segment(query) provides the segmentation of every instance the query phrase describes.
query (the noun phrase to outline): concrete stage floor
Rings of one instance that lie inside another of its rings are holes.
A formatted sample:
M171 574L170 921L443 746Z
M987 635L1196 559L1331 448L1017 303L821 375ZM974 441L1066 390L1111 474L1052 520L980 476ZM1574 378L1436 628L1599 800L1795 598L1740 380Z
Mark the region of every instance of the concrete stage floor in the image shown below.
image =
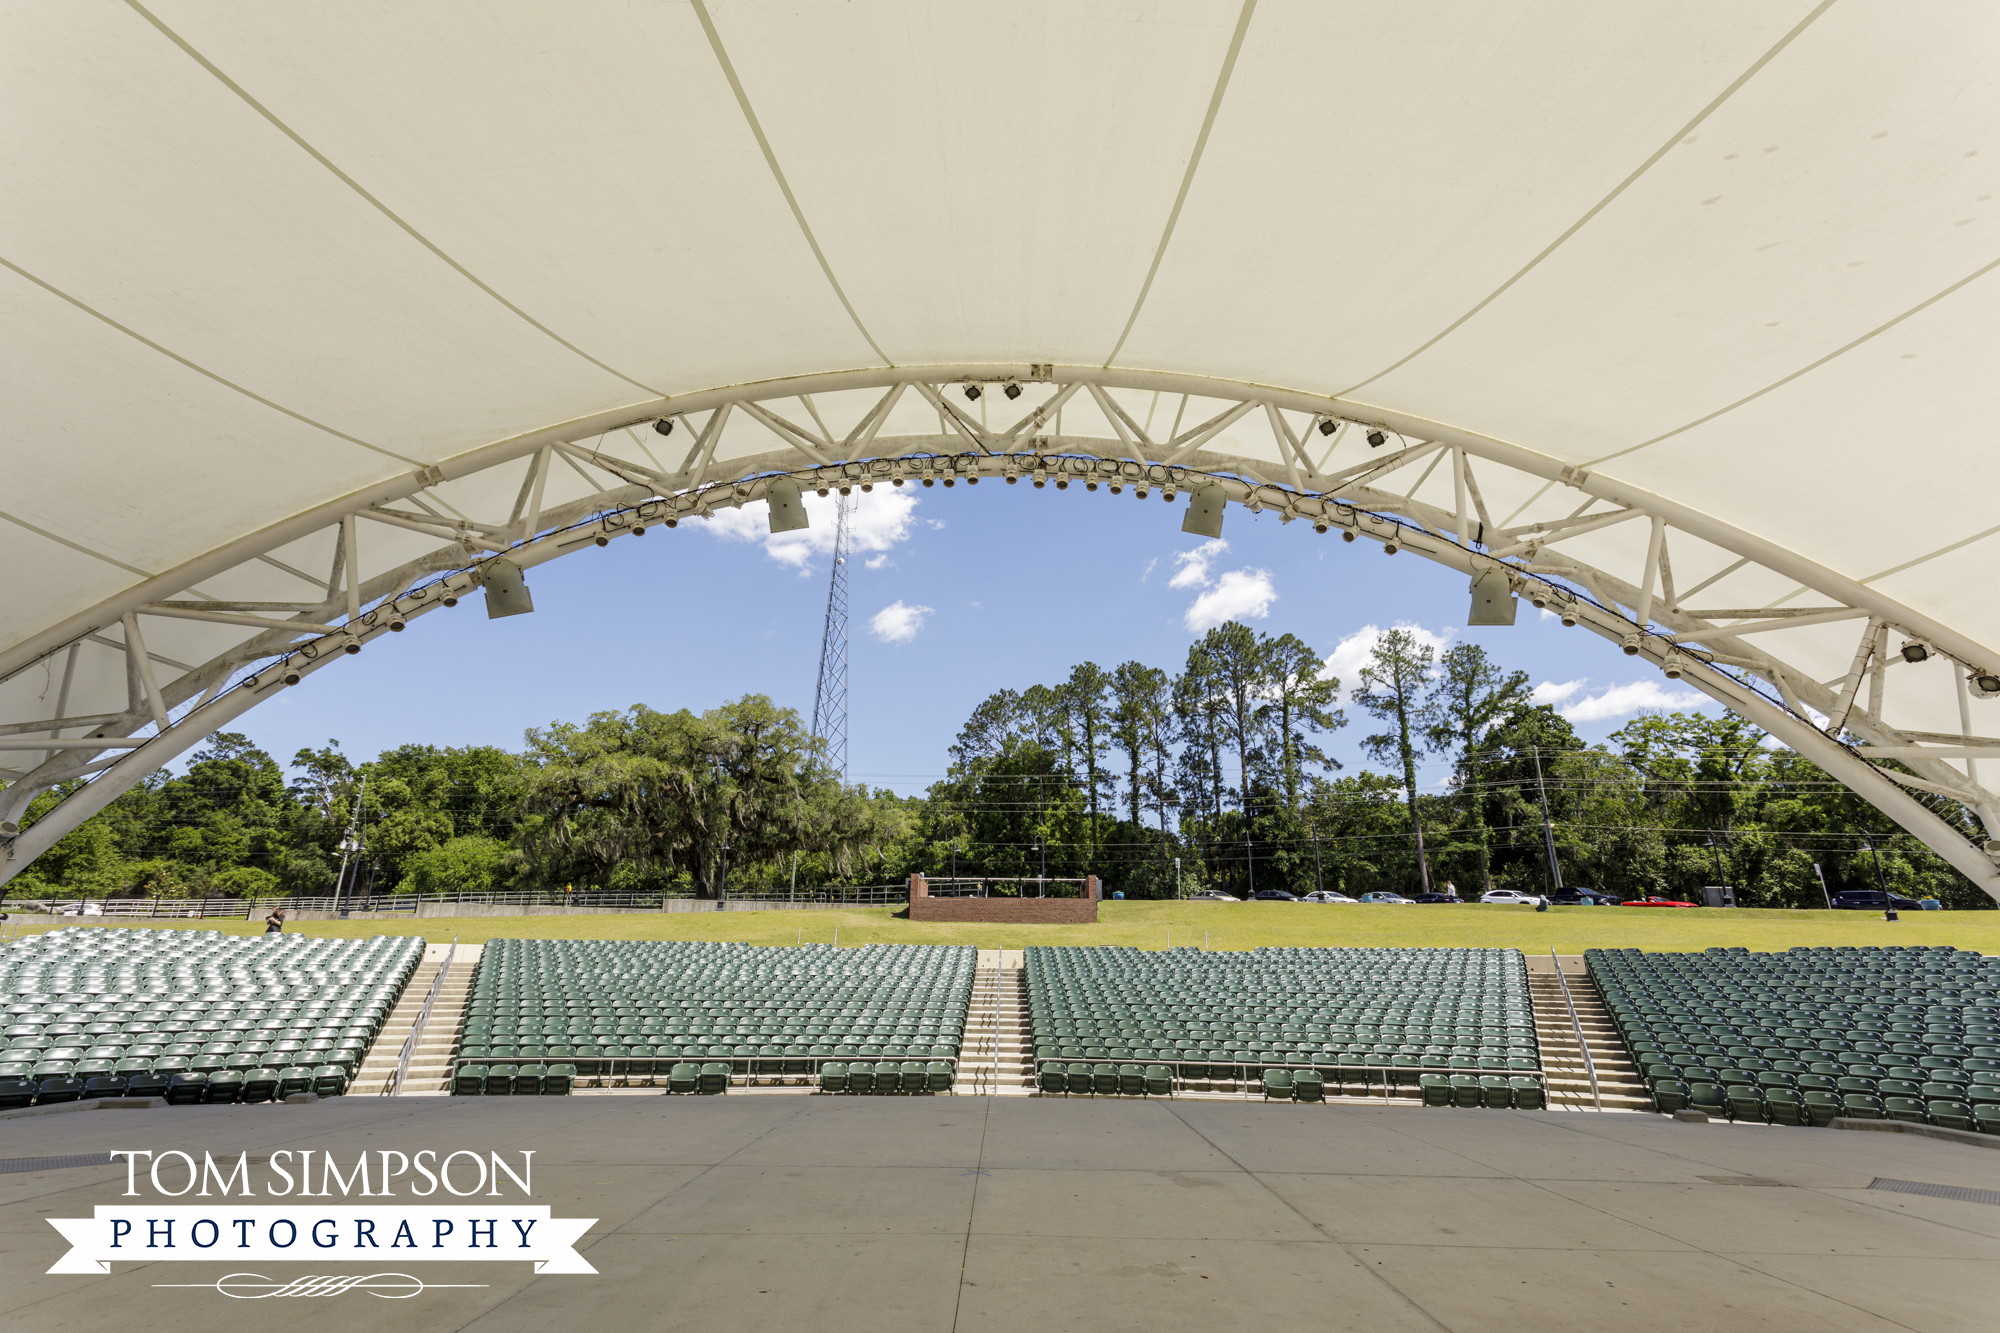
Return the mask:
M0 1173L0 1325L10 1333L158 1327L411 1330L848 1330L1113 1329L1624 1330L1682 1325L1725 1330L1991 1330L2000 1326L2000 1206L1867 1189L1879 1177L2000 1191L2000 1151L1902 1135L1684 1124L1646 1116L1112 1100L665 1097L343 1100L312 1105L81 1112L0 1122L0 1157L15 1159L138 1146L260 1156L274 1148L535 1150L534 1195L561 1216L600 1218L579 1246L600 1276L534 1276L526 1263L402 1264L428 1283L490 1283L392 1301L364 1293L278 1302L230 1299L209 1288L156 1291L154 1283L207 1283L240 1268L278 1278L364 1271L354 1264L117 1263L109 1276L46 1276L66 1246L44 1218L86 1216L124 1190L124 1166Z

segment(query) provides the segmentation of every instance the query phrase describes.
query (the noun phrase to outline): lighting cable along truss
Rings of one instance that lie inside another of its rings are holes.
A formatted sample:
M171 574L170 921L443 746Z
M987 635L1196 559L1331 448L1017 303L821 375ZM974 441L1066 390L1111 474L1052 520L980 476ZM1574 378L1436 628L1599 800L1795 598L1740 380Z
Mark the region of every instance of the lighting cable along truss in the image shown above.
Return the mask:
M773 531L805 526L800 493L987 481L1189 500L1183 530L1216 537L1229 503L1431 560L1470 579L1473 623L1512 624L1517 597L1592 633L1756 724L1851 788L2000 900L2000 801L1982 781L1979 762L2000 763L2000 739L1973 734L1972 703L2000 697L2000 654L1878 589L1698 510L1523 446L1361 402L1189 375L1070 366L977 364L839 372L664 398L487 444L293 517L139 584L0 653L0 824L0 884L141 778L274 694L483 588L490 616L530 611L525 573L547 561L757 500L770 501ZM147 650L145 625L194 621L210 656L188 663ZM301 600L223 600L200 585L269 587L287 579L312 588ZM25 830L19 822L33 796L83 777L92 778ZM123 688L72 715L72 682L121 676ZM1943 815L1954 804L1976 813L1988 840L1975 843ZM652 444L679 435L678 464L656 456ZM297 567L309 555L330 572L323 578Z

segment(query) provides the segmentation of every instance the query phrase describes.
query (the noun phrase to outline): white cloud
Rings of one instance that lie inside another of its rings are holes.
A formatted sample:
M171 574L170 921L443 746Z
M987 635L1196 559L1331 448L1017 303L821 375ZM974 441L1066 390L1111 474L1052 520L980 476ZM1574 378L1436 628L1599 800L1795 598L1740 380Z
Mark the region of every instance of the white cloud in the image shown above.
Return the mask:
M878 570L890 565L890 558L886 553L869 558L864 563L864 568L871 570Z
M809 521L808 529L778 534L768 533L768 507L762 500L713 511L708 520L708 530L723 540L762 543L769 558L808 574L832 549L835 536L837 495L822 497L808 490L802 497ZM853 495L857 502L850 523L850 552L884 552L910 538L918 496L902 490L884 489ZM880 567L871 561L868 568Z
M1384 632L1379 626L1369 624L1340 640L1325 662L1325 673L1330 674L1341 682L1343 698L1358 685L1361 669L1368 663L1376 643ZM1450 645L1453 629L1447 628L1443 634L1436 634L1412 622L1398 622L1394 627L1408 632L1421 643L1428 644L1436 654Z
M1156 557L1148 561L1141 575L1141 581L1146 581L1157 566L1158 562L1158 558Z
M1184 623L1188 631L1198 633L1231 620L1267 617L1271 603L1278 598L1269 571L1250 568L1225 572L1209 589L1198 596L1185 614ZM1176 574L1174 582L1178 584L1182 574Z
M869 622L871 632L880 640L891 643L907 643L914 639L922 627L925 619L934 610L927 606L911 605L899 600L875 614Z
M1669 711L1693 708L1706 702L1706 697L1698 693L1670 691L1656 680L1642 680L1632 683L1614 686L1559 709L1560 714L1572 722L1596 722L1618 719L1650 711Z
M1208 570L1212 561L1228 550L1228 543L1222 539L1213 539L1190 551L1175 553L1174 560L1177 567L1167 586L1174 589L1206 587L1213 581Z
M1563 704L1585 686L1588 678L1579 678L1560 683L1548 681L1538 682L1530 695L1530 703L1536 705Z

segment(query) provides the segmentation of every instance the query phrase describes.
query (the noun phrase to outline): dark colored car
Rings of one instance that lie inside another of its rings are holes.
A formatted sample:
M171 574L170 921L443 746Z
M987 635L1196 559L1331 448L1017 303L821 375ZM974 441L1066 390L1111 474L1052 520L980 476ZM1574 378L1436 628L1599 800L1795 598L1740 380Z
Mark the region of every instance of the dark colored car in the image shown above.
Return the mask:
M1294 902L1298 901L1296 896L1284 891L1269 889L1256 892L1249 897L1251 901L1277 901Z
M1416 895L1411 901L1421 904L1436 904L1459 903L1464 901L1449 894L1434 893Z
M1567 886L1552 891L1546 895L1550 903L1556 905L1616 905L1623 901L1613 895L1590 888L1578 886Z
M1831 902L1834 909L1881 911L1893 906L1897 910L1921 910L1922 903L1891 893L1886 894L1880 890L1852 890L1833 896Z

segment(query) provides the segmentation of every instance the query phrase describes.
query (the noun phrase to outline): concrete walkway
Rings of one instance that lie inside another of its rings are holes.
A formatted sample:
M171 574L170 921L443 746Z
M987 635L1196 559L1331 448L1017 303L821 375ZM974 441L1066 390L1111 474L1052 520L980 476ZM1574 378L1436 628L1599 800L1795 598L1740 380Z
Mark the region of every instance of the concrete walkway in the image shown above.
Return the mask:
M567 1327L858 1330L1324 1328L1366 1330L1618 1330L1681 1326L1736 1330L1992 1330L2000 1303L2000 1206L1868 1189L1877 1177L2000 1190L2000 1153L1910 1136L1678 1123L1652 1116L1014 1098L638 1097L556 1099L341 1099L310 1106L181 1108L10 1121L1 1154L22 1159L136 1146L264 1155L274 1148L535 1150L535 1197L561 1215L599 1218L580 1247L599 1277L535 1277L525 1264L405 1264L428 1283L490 1283L392 1301L360 1293L270 1305L152 1284L210 1282L242 1264L117 1264L110 1276L45 1276L63 1246L45 1218L83 1215L123 1191L122 1165L0 1174L0 1322L10 1333L190 1324L212 1330L423 1329L534 1330ZM348 1271L305 1260L266 1267L274 1279Z

